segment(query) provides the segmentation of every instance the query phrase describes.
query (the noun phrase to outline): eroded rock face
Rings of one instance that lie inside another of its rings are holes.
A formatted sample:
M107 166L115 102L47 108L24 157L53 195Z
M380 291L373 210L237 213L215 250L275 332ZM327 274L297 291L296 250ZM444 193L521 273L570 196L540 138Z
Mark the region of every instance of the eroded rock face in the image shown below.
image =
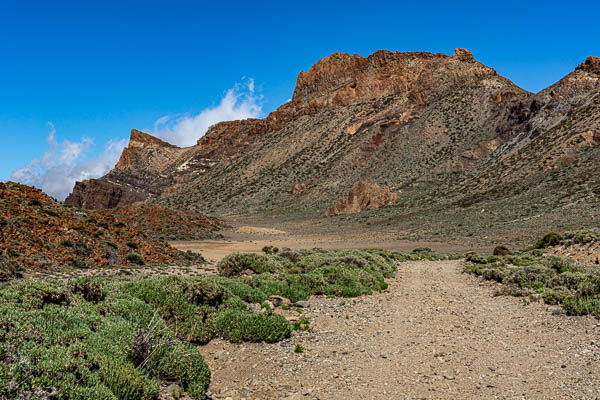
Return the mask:
M65 204L81 208L93 209L116 208L121 207L145 200L148 197L142 192L138 192L124 188L112 183L100 180L95 179L91 180L86 180L82 182L76 182L73 192L65 199Z
M398 200L398 194L390 191L387 187L381 188L376 184L361 181L355 183L352 187L347 198L340 199L340 201L325 211L325 216L331 216L345 214L351 214L358 213L367 209L376 209L385 206L396 204Z

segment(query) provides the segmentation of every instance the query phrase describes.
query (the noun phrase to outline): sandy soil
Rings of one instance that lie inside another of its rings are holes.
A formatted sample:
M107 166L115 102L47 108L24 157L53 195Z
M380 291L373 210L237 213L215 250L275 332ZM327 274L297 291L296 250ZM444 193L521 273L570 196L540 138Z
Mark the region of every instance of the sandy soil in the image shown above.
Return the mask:
M264 246L274 246L280 248L303 249L316 247L326 249L352 249L375 248L409 252L418 247L429 247L438 252L448 253L453 252L464 252L472 250L487 252L492 250L487 247L471 247L467 245L453 244L438 242L419 242L399 240L392 234L385 233L351 234L338 235L332 234L306 235L291 234L284 232L276 234L265 234L264 228L247 229L251 227L244 227L244 231L234 230L219 232L226 238L222 240L180 241L169 242L176 248L185 251L189 250L200 253L210 262L215 262L234 252L260 252Z
M461 273L458 261L416 262L401 264L397 275L386 292L353 300L312 297L309 307L297 315L311 320L309 332L295 332L290 340L275 344L233 344L223 341L214 341L200 348L213 372L211 397L221 399L458 399L600 399L600 321L592 317L566 317L558 308L536 303L527 305L517 297L493 297L493 286ZM303 352L297 355L294 351L296 345L302 346Z

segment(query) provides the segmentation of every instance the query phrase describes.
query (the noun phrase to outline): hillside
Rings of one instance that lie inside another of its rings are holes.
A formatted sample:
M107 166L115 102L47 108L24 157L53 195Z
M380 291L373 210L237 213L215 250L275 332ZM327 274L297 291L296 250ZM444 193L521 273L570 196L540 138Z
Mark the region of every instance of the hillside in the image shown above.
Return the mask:
M181 149L133 129L130 142L113 171L99 179L77 183L66 203L80 207L109 208L147 199L182 210L196 210L218 216L238 215L259 220L266 216L290 220L322 219L326 210L348 195L352 186L361 181L387 188L399 196L394 204L345 217L330 217L333 224L384 224L410 238L445 234L448 238L473 235L483 230L502 234L507 224L520 223L523 231L538 232L556 223L567 229L584 224L597 214L600 192L600 59L591 57L554 85L536 94L527 92L474 59L469 50L457 49L453 55L379 51L367 57L337 53L318 62L309 71L300 73L292 100L261 120L253 119L215 124L193 147Z
M152 206L136 206L109 212L97 212L67 207L37 189L9 182L0 184L0 281L12 279L30 272L51 272L63 267L73 267L83 269L119 265L159 264L186 265L204 262L201 256L180 252L157 238L166 234L177 235L188 238L192 231L197 236L202 232L210 238L210 228L214 223L202 216L192 217L192 213L184 214ZM186 216L189 224L172 231L168 224L179 223ZM146 217L160 212L161 220Z

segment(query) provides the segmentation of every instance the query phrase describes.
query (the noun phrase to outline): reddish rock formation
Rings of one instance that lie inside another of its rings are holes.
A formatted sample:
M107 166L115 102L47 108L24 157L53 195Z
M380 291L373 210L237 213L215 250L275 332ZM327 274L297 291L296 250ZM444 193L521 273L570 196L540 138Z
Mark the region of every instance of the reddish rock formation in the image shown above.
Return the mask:
M208 236L217 222L202 216L172 212L163 208L150 207L146 208L121 209L119 218L111 212L83 211L64 206L38 189L9 182L0 184L0 281L14 279L29 271L50 271L63 266L83 267L135 264L143 261L148 264L172 264L183 265L201 261L200 257L191 257L171 247L168 243L155 239L168 233L184 235L195 234L200 230ZM185 218L187 226L179 226ZM130 257L135 250L136 258ZM172 225L176 226L173 233Z
M600 75L600 57L590 56L589 56L584 63L581 64L576 67L576 71L581 71Z
M355 183L350 190L347 198L340 199L340 201L325 211L325 216L331 216L343 214L351 214L358 213L366 209L376 209L385 206L397 203L399 195L390 191L387 187L381 188L376 184L361 181Z
M95 179L93 180L85 180L81 182L76 182L73 192L65 199L65 204L81 208L93 209L114 208L120 207L144 200L148 197L142 192L137 192L132 190L128 190L120 186L100 180Z

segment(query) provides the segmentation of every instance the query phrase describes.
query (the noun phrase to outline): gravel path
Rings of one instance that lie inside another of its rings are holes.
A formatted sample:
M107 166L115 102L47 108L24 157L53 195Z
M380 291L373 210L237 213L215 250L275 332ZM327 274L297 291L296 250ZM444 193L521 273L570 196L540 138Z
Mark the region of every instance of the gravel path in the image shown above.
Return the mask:
M302 315L311 321L309 332L295 332L290 340L275 344L233 344L223 341L214 341L201 348L213 372L211 395L217 399L439 399L495 399L600 399L600 321L592 317L569 317L558 313L558 308L536 303L527 305L519 298L493 296L493 286L461 273L459 261L402 263L387 292L354 300L313 297ZM297 344L305 350L299 354L293 353Z

